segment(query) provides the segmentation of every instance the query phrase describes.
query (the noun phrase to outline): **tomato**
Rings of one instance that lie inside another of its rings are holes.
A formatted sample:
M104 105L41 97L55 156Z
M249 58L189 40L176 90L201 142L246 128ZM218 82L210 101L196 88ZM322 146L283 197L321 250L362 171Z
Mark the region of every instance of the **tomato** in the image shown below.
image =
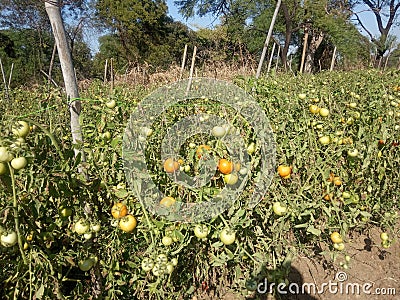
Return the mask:
M238 180L238 176L234 173L230 173L232 174L228 174L224 175L224 182L229 185L235 185L237 182Z
M11 167L12 165L13 169L18 170L23 169L27 164L28 163L25 157L18 157L11 160Z
M100 231L101 227L102 226L98 223L93 223L95 224L91 224L91 231L96 233Z
M127 215L127 216L122 218L119 222L119 228L125 232L130 233L128 232L132 232L135 229L137 225L137 221L135 217L132 215Z
M316 105L310 105L309 107L309 111L313 114L318 114L320 110L320 108Z
M159 254L156 258L155 262L160 265L164 265L165 266L168 261L168 259L166 255L164 254Z
M345 191L342 193L342 197L346 199L349 199L351 196L350 192Z
M275 202L273 205L273 209L274 213L278 216L281 216L285 214L287 210L288 209L284 206L282 206L280 202Z
M333 232L330 236L332 242L338 244L343 242L343 239L341 235L339 234L341 233L339 233L335 231L336 232Z
M212 131L212 135L219 138L223 137L226 133L226 131L224 127L220 126L217 126L213 127Z
M30 127L28 123L24 121L18 121L16 124L12 129L13 134L19 137L25 138L29 133L30 131Z
M168 197L164 197L160 202L160 205L167 207L170 207L175 204L176 200L172 197L166 196Z
M173 266L177 266L178 264L178 259L177 258L173 258L171 259L171 263Z
M154 276L158 277L164 275L165 271L166 273L166 269L165 265L161 265L157 263L156 263L152 269L152 272Z
M388 241L389 239L389 237L387 233L386 232L382 232L380 235L381 240L384 241Z
M169 245L173 244L173 239L169 236L164 236L162 239L162 244L165 246L171 246Z
M206 238L209 232L209 229L207 225L201 224L197 224L194 229L194 233L197 238L202 239Z
M96 263L97 262L97 258L93 257L90 257L84 260L80 260L78 263L78 267L81 268L79 269L85 272L90 270Z
M333 181L334 185L339 186L343 183L342 182L340 178L341 177L334 177Z
M72 208L68 207L62 207L64 206L60 207L59 212L60 216L64 217L65 218L66 218L72 215L73 211Z
M226 245L230 245L234 243L236 239L236 235L235 231L234 231L229 228L224 228L220 233L219 237L222 243Z
M2 162L0 162L0 175L2 175L6 174L8 169L6 164Z
M173 173L178 170L180 165L179 162L174 160L175 159L169 158L165 160L163 165L164 169L167 173Z
M166 267L166 272L167 274L171 274L174 270L174 267L172 263L167 263L165 269Z
M219 160L218 167L219 171L223 174L229 174L233 171L234 167L234 164L226 159L223 158Z
M303 100L308 96L304 93L300 93L299 95L298 93L298 98L302 100Z
M319 112L320 116L325 117L327 117L329 114L330 113L328 109L324 108L320 108Z
M386 241L381 241L381 243L382 247L386 249L390 247L390 245L391 245L389 240L384 240Z
M351 102L350 104L349 102L349 107L354 108L358 107L357 106L357 103L355 102Z
M211 150L211 147L207 145L201 144L203 145L201 145L197 148L196 153L197 157L200 159L204 153Z
M90 227L88 222L82 218L81 217L74 225L74 229L77 234L84 234L89 230L89 226Z
M109 140L111 139L111 133L109 131L105 131L107 132L104 132L102 136L104 138L102 139Z
M127 206L124 204L120 202L118 202L114 204L111 210L111 212L112 216L116 219L119 219L126 216L128 212Z
M153 131L151 128L146 127L142 127L142 128L141 132L148 137L150 137L152 135Z
M343 242L339 242L341 243L334 243L333 246L336 250L340 251L344 250L345 246Z
M106 106L111 109L115 108L116 106L116 101L113 99L111 100L107 102L106 101Z
M144 258L141 263L142 270L146 272L148 272L153 269L154 265L154 263L152 259L150 258Z
M330 137L328 136L323 136L319 138L319 142L323 145L328 145L330 142Z
M189 143L189 148L194 149L196 146L196 144L192 142Z
M5 247L10 247L14 246L17 242L17 236L16 232L13 231L8 233L7 232L3 232L1 235L0 239L1 245L3 245Z
M90 240L92 237L92 233L90 232L86 232L85 234L84 232L84 237L86 240Z
M255 152L255 145L256 144L252 143L248 145L247 149L246 149L248 154L251 155Z
M9 153L7 148L5 147L0 147L0 162L8 162L9 160Z
M278 170L278 174L282 177L284 178L288 177L291 173L292 172L292 168L288 166L280 165L277 170Z
M347 153L349 157L357 157L359 152L358 151L357 149L351 149L350 151L349 149Z

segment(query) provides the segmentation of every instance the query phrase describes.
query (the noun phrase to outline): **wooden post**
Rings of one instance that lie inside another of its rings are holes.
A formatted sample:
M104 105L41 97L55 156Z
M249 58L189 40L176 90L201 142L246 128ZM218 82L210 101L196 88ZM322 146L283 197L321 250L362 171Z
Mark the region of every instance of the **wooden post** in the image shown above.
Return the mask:
M3 79L4 84L5 96L8 101L9 99L8 89L7 85L6 78L3 66L1 59L0 57L0 66Z
M105 62L104 75L104 79L103 81L105 85L107 81L107 74L108 64L108 60L107 58Z
M381 67L382 62L382 58L381 56L378 64L378 69L382 68Z
M277 72L279 60L280 58L280 53L281 47L279 44L278 47L277 58L275 68L275 73Z
M330 67L330 71L333 71L334 66L335 62L337 48L335 45L333 52L331 63Z
M398 70L400 70L400 58L399 56L398 65Z
M305 35L304 34L303 48L301 62L300 68L299 72L301 73L303 72L305 57L307 48L308 36L308 28L306 28Z
M182 78L185 65L187 52L188 45L186 43L185 45L182 61L180 72L180 76L179 79L181 80Z
M267 73L271 72L270 71L271 66L273 57L274 55L275 48L276 44L274 42L270 55L270 57L267 69Z
M190 90L191 86L193 77L193 73L194 69L195 61L196 56L197 48L195 45L194 48L192 58L190 72L189 79L186 91L186 95Z
M273 16L271 22L267 36L265 41L264 46L260 60L258 66L256 75L256 79L258 79L260 75L263 63L265 58L266 52L268 48L269 41L272 35L272 31L278 14L281 3L281 0L278 0Z
M113 66L114 66L113 62L113 58L111 58L110 61L110 77L111 81L110 92L111 93L113 92L114 84L114 73Z

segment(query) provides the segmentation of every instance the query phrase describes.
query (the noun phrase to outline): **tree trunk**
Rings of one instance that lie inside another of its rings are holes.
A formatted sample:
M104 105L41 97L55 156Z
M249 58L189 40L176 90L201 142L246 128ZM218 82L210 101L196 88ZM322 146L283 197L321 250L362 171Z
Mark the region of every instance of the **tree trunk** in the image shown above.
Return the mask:
M314 60L315 54L318 48L322 42L324 37L324 35L321 31L317 33L313 33L310 40L305 59L304 68L304 73L312 73L314 64Z

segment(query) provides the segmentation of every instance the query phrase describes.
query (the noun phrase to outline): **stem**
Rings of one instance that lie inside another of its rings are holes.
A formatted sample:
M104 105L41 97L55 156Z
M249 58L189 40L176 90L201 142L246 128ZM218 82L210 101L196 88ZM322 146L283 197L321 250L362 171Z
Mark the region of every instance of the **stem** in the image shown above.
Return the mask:
M221 213L220 215L219 215L221 219L227 228L231 228L230 227L228 223L225 219Z
M13 200L14 216L15 228L17 235L18 244L24 264L27 264L27 260L23 249L22 238L19 227L19 220L18 211L19 213L16 194L15 179L14 174L14 170L11 166L9 162L8 164L9 170L12 183Z

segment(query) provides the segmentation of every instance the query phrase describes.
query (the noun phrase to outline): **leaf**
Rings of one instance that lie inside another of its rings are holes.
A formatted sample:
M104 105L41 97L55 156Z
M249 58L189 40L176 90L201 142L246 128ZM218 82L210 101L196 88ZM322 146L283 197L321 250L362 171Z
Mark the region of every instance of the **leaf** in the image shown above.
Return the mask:
M321 234L321 230L320 230L316 228L312 225L307 228L307 232L308 232L316 236L320 236Z
M38 299L42 299L44 292L44 285L42 284L39 289L35 291L35 294L33 298Z

